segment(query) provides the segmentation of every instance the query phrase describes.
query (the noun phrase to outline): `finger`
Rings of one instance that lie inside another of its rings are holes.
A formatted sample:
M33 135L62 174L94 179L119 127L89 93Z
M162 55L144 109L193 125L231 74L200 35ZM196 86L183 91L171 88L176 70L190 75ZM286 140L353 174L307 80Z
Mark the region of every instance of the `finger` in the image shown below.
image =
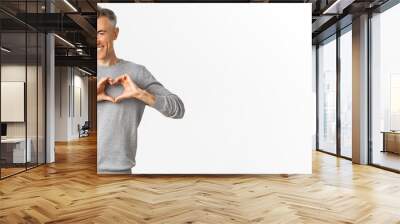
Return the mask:
M123 95L119 95L119 96L115 98L115 103L118 103L125 99L130 99L130 97L131 99L130 94L121 94Z
M110 96L106 95L105 94L103 98L105 98L103 99L114 103L114 98Z
M101 78L97 84L97 88L102 87L104 82L107 78Z
M129 75L126 75L122 78L124 78L124 82L123 80L122 85L126 88L130 86L134 86L135 87L137 86L135 82L133 81Z
M126 84L125 85L130 82L131 82L131 79L129 75L125 74L119 77L120 81L119 81L122 85Z
M109 77L104 77L100 79L99 83L104 84L108 82L110 80L108 79L112 79Z
M97 88L104 89L107 83L110 84L110 82L111 78L109 77L102 77L104 78L100 79L99 83L97 84Z
M113 79L112 82L114 84L118 83L119 81L120 83L119 79L120 81L120 76L118 77Z
M108 79L107 77L107 83L110 85L114 84L113 83L113 79L109 77Z
M103 81L107 80L107 77L104 77L100 79L99 82L100 83L105 82Z
M126 75L122 75L118 77L114 80L113 84L114 82L114 84L119 83L123 83L126 79Z
M108 95L104 94L99 94L98 96L98 100L103 101L109 101L114 102L114 98Z

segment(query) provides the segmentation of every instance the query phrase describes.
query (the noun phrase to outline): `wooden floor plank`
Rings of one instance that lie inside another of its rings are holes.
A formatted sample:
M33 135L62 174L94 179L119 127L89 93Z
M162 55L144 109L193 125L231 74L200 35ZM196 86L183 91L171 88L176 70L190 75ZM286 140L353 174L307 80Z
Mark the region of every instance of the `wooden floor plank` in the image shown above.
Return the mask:
M400 224L400 175L373 167L353 164L349 161L318 152L313 152L313 175L141 175L133 176L125 175L117 176L96 174L96 139L93 135L73 142L56 144L56 163L45 165L0 181L0 223L396 223Z

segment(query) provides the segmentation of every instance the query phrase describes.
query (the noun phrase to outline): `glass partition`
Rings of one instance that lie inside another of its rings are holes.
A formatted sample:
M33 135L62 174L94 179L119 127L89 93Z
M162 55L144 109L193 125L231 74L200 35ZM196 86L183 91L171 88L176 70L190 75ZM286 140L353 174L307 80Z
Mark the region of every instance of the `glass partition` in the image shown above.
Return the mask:
M27 97L26 101L27 105L26 109L27 113L27 139L28 145L27 150L30 151L30 159L27 164L28 169L29 168L37 165L37 160L38 152L37 154L38 146L37 136L38 118L37 120L38 115L37 110L38 103L37 99L38 97L37 93L38 89L37 85L38 83L38 69L37 65L38 61L37 50L37 33L33 32L29 32L27 35L27 53L28 51L27 60Z
M336 36L333 36L324 43L320 44L318 48L318 111L318 149L327 152L336 154L336 84Z
M22 17L27 13L42 13L44 1L1 1L0 6L14 11L9 14L0 11L0 45L1 49L0 66L1 96L0 100L1 122L1 131L2 137L0 147L0 177L1 179L37 166L45 162L45 67L45 35L34 28L17 19Z
M37 154L37 161L39 165L44 164L46 159L45 150L45 92L46 94L45 87L46 89L45 80L45 67L46 61L45 63L46 58L45 45L46 44L45 35L42 33L38 33L38 53L37 76L37 117L37 149L38 147Z
M372 45L371 56L372 60L371 85L371 129L372 151L370 156L372 164L400 171L400 65L399 61L400 43L400 34L398 31L398 24L400 20L400 6L399 4L382 13L373 15L371 19L371 33Z
M1 105L0 109L1 113L2 136L1 143L1 175L4 177L26 170L26 162L30 162L31 151L27 149L26 133L27 133L26 112L26 76L27 72L26 61L26 32L4 33L1 34L2 57L1 55Z

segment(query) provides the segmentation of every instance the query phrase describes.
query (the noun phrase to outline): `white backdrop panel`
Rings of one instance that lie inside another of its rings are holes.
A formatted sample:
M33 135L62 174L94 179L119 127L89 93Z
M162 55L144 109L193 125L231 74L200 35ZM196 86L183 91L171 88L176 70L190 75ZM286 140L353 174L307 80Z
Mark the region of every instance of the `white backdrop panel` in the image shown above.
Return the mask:
M311 173L312 123L311 18L311 4L203 4L118 4L106 3L99 6L111 9L117 14L120 31L119 39L115 43L117 56L146 66L153 75L167 88L181 97L185 105L186 113L183 119L177 120L166 118L152 108L147 108L139 129L136 165L133 169L134 174L254 174L277 173Z

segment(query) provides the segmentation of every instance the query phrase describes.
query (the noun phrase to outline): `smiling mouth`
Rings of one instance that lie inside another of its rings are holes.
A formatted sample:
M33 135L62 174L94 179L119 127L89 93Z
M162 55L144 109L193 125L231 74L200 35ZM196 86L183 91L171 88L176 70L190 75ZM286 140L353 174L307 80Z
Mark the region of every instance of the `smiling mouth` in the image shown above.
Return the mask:
M97 47L97 51L99 51L104 47Z

